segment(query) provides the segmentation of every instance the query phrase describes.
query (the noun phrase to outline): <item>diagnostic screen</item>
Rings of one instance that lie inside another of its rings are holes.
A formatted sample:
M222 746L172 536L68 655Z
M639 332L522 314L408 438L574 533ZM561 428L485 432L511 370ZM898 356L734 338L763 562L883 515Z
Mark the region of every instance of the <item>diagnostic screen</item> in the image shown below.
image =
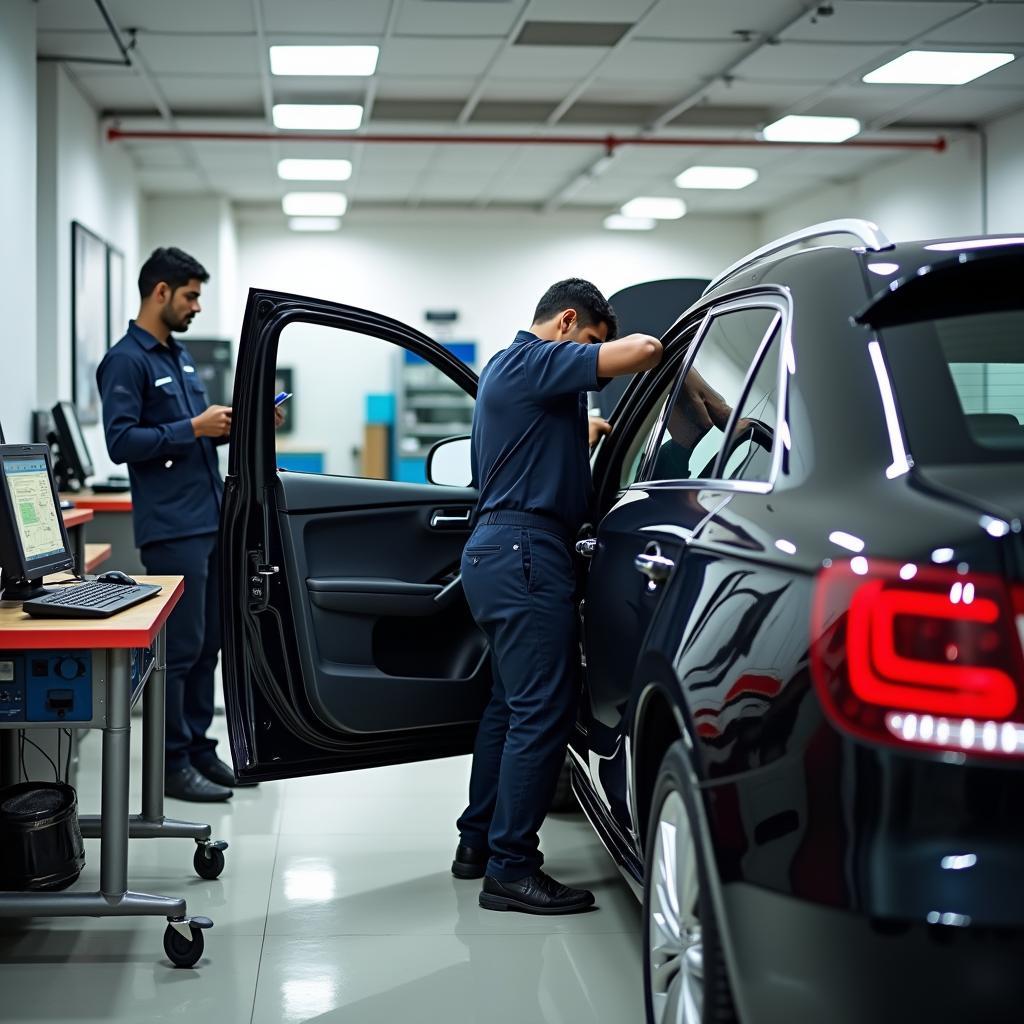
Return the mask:
M81 431L78 418L73 406L69 403L62 403L64 410L64 414L68 429L71 434L78 458L84 467L91 467L91 454Z
M60 511L53 497L47 463L43 457L4 459L4 473L10 494L20 541L26 563L62 554L65 550L61 529Z

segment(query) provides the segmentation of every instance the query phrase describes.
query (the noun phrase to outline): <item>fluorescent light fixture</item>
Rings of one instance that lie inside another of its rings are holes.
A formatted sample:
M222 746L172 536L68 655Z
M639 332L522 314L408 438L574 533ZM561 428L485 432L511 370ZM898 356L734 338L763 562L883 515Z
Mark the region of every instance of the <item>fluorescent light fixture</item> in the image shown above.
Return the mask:
M1024 243L1024 236L1005 236L942 242L930 244L924 248L934 251L957 251L965 249L974 249L994 247Z
M343 193L329 192L293 192L285 195L282 200L282 208L284 213L289 216L330 216L339 217L343 215L347 208L347 198Z
M738 190L753 184L760 176L755 168L734 166L698 166L690 166L674 179L678 188L703 189Z
M346 159L302 159L286 158L278 161L278 174L281 179L288 180L329 181L343 181L351 178L352 162Z
M603 226L610 230L644 231L653 229L656 225L656 220L650 217L632 217L619 214L611 214L604 219Z
M621 207L620 215L630 218L665 220L679 219L686 214L686 204L682 199L666 197L637 197L627 202Z
M788 115L764 127L762 134L763 138L770 141L836 143L844 141L858 134L862 128L860 123L856 118L800 115Z
M864 550L865 545L864 541L858 537L843 531L832 531L829 536L829 540L834 543L855 553L859 553Z
M329 232L339 230L342 220L338 217L321 217L311 216L309 217L293 217L289 219L288 225L291 230L301 232Z
M363 106L356 104L274 104L272 114L275 127L284 129L307 130L353 130L359 128L362 120Z
M375 45L275 45L270 47L270 65L272 74L279 76L370 76L375 72L379 55L379 47Z
M911 50L862 77L862 82L872 84L953 85L961 85L974 80L1014 60L1015 54L1002 52L972 52Z

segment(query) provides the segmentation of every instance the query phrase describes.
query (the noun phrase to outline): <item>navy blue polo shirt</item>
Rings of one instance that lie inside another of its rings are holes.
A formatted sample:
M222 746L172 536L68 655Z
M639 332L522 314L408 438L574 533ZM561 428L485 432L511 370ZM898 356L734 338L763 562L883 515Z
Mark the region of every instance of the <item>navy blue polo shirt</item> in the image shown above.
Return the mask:
M135 540L139 547L153 542L205 534L217 531L223 487L214 440L194 436L191 420L209 406L206 390L187 350L172 337L166 346L132 320L125 336L106 353L97 371L107 449L113 462L127 464L132 493Z
M478 515L501 510L535 513L557 519L573 536L589 515L593 492L589 444L587 391L600 389L608 381L597 378L598 344L543 341L528 331L519 331L512 345L492 358L482 371L472 427L473 477L479 487Z

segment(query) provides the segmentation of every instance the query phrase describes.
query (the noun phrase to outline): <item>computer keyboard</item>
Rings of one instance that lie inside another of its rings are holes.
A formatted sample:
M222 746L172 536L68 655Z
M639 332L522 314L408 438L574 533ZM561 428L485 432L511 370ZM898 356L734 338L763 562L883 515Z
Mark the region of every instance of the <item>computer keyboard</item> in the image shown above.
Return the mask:
M92 581L67 586L52 590L44 596L23 602L23 610L31 616L69 618L104 618L149 599L161 590L160 586L152 584L127 584Z

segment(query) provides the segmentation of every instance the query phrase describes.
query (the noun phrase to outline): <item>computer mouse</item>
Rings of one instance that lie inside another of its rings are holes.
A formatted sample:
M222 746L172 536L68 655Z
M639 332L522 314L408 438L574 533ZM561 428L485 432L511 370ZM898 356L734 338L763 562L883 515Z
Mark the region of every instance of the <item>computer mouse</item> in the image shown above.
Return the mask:
M98 582L128 585L137 585L137 581L132 577L123 572L116 570L111 570L104 573L96 578Z

